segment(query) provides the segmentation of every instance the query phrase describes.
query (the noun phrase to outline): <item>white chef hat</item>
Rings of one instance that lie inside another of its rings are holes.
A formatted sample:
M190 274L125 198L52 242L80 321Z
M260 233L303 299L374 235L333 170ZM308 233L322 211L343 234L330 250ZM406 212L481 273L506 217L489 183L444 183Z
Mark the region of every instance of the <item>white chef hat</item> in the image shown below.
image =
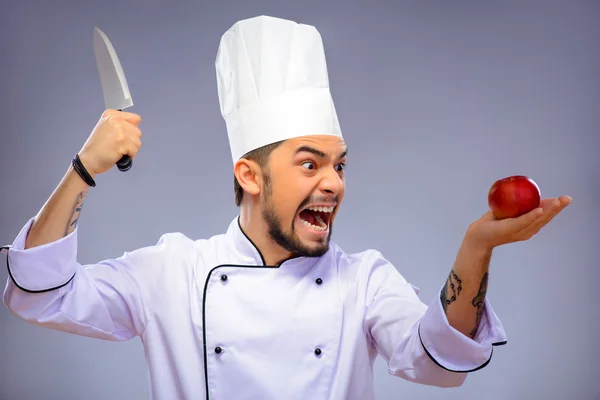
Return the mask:
M341 131L330 90L325 55L321 36L315 27L265 15L236 22L222 37L215 61L218 92L221 113L226 123L233 163L250 151L268 144L295 137L307 135L332 135L342 137Z

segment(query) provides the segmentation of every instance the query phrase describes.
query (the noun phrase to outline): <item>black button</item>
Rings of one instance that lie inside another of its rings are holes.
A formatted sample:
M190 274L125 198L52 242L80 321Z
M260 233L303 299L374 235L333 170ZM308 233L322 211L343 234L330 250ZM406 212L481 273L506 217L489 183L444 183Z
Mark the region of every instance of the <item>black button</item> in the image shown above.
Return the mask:
M227 275L223 275L222 274L221 279L223 282L227 281L228 278Z
M317 356L321 355L322 352L320 348L316 348L314 352Z
M317 278L316 281L315 281L317 285L321 285L323 282L321 278Z
M222 350L220 347L216 347L215 350L216 353L219 354L223 351Z

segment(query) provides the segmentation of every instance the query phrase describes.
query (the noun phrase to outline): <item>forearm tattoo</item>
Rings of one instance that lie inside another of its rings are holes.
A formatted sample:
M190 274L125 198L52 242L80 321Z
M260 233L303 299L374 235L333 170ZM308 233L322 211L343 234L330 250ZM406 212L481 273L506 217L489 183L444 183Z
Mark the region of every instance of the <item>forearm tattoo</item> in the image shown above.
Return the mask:
M477 332L481 319L484 309L484 304L487 291L488 281L488 274L487 271L484 275L480 284L479 291L476 297L472 301L472 305L477 308L476 319L476 324L474 329L470 333L470 337L474 338Z
M449 304L455 301L462 290L462 282L454 271L453 269L448 276L446 284L442 289L440 293L440 298L444 312L448 312L447 311ZM448 298L448 286L453 294Z
M82 207L84 201L86 197L86 192L81 192L78 196L77 200L72 212L71 217L67 226L65 230L65 236L71 233L75 228L78 222L79 217Z

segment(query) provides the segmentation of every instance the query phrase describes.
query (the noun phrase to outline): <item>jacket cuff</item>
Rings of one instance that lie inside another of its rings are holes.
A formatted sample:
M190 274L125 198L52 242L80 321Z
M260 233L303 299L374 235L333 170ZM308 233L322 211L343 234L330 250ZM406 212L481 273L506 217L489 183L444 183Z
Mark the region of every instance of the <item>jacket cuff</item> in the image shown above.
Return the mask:
M484 309L476 336L472 339L449 325L446 315L442 307L439 297L435 297L419 324L419 337L427 355L440 367L451 372L472 372L484 367L490 362L493 351L493 347L507 343L505 331L499 319L494 312L487 297L484 303Z
M21 290L32 293L37 293L51 291L67 285L74 277L77 266L77 228L67 236L52 242L31 248L25 249L25 241L35 218L31 218L20 231L7 253L7 266L10 279Z

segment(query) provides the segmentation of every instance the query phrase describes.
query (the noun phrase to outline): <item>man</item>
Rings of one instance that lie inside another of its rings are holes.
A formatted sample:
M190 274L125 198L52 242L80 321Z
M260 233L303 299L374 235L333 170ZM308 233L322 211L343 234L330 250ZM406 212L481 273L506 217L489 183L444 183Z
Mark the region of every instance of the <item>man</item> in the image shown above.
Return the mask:
M530 238L571 201L568 197L544 200L541 207L520 218L498 221L488 212L469 226L448 277L440 278L441 292L427 306L417 297L417 290L375 249L349 255L331 241L332 227L344 196L347 146L342 137L330 91L322 40L314 27L271 17L256 17L237 22L222 36L216 60L220 105L227 127L232 155L236 200L241 212L230 224L226 233L195 241L179 233L164 234L156 245L138 249L116 258L85 266L77 263L77 226L82 205L95 177L107 171L125 154L135 158L141 146L140 116L132 113L106 110L57 188L37 216L27 222L8 251L9 276L3 302L20 318L49 328L117 342L139 336L144 345L153 399L373 399L372 365L378 354L386 360L391 374L421 384L449 387L461 386L468 374L489 363L493 346L507 342L503 328L486 298L489 263L493 247Z

